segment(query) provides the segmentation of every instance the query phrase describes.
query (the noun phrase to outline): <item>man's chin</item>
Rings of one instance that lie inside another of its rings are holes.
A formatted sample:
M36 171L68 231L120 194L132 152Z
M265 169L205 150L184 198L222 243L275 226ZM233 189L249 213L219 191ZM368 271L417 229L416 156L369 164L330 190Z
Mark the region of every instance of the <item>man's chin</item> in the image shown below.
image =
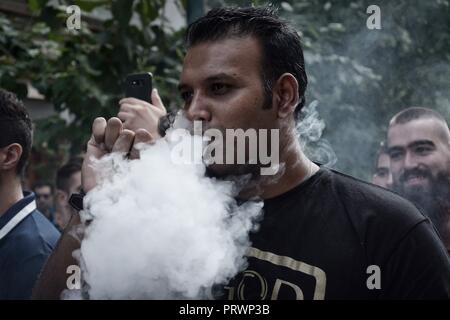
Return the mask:
M407 199L423 210L423 213L431 219L435 224L438 223L438 217L439 215L437 211L436 205L436 201L435 197L431 188L424 185L415 185L413 186L404 186L401 194Z
M403 186L403 191L404 195L408 198L413 198L419 196L430 195L431 190L429 186L425 184L416 184L410 185L412 184L407 184Z
M403 183L403 188L406 190L415 190L424 191L431 190L430 180L427 178L413 178L408 180Z
M229 169L225 168L223 165L219 165L213 164L215 165L207 165L206 168L206 174L208 177L223 178L229 175Z

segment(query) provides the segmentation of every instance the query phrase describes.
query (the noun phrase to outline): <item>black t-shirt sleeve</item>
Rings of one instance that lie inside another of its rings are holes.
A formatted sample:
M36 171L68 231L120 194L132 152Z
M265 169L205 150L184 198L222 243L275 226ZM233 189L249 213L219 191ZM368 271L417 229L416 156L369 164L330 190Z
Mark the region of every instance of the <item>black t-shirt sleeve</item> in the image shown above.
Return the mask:
M437 234L428 220L426 220L417 224L403 237L398 246L392 253L384 266L380 266L381 272L381 299L450 299L450 261L446 251Z

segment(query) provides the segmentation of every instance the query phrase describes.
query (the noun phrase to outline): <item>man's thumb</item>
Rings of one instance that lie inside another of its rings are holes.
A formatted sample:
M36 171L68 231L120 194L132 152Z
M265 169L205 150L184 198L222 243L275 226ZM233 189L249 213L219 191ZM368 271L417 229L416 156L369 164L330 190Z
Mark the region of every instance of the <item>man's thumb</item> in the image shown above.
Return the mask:
M160 97L156 88L155 87L152 91L152 104L158 108L166 112L166 110Z

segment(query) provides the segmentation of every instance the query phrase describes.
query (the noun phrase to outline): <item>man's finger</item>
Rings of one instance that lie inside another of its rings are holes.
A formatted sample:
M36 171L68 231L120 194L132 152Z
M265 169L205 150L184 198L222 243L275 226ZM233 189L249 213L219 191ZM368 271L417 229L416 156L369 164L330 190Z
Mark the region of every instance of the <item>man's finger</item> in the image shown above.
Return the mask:
M133 117L133 115L128 112L124 111L119 111L119 112L117 116L122 122L124 122Z
M135 135L136 134L132 131L127 129L124 129L119 135L113 146L112 150L113 152L128 153L132 147Z
M159 109L160 109L166 112L166 110L160 97L156 88L154 88L151 95L152 97L152 101L153 105Z
M143 106L143 104L138 104L140 105L135 104L123 103L119 105L121 106L120 107L119 112L128 112L130 113L135 111L137 106Z
M151 107L151 104L143 100L138 99L136 98L128 97L120 100L119 103L121 105L125 104L134 105L143 105L149 107Z
M151 134L145 129L139 129L136 131L134 145L138 144L139 143L149 143L153 142L153 138Z
M139 157L139 150L135 147L141 143L152 143L154 139L153 138L152 136L147 130L143 129L138 129L135 134L133 145L133 146L131 150L129 158L132 159L138 159Z
M97 117L94 121L92 127L92 134L95 141L98 145L99 145L104 142L105 138L105 131L107 124L106 119L102 117Z
M113 147L115 143L123 129L123 127L122 123L120 119L116 117L115 117L108 119L107 125L105 131L105 145L107 149L108 150L112 150Z

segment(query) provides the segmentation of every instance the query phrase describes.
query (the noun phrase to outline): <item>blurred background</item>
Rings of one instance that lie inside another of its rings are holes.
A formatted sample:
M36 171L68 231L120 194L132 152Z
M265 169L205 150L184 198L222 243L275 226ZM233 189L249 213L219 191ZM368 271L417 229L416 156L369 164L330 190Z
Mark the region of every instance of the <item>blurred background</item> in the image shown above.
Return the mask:
M73 156L81 155L89 136L92 120L98 116L110 117L117 114L119 99L123 97L122 81L126 75L134 72L151 71L155 77L154 82L168 109L177 109L180 103L176 87L184 53L183 38L186 25L214 7L229 5L263 5L269 3L278 8L281 16L295 26L303 40L308 78L307 105L314 101L319 116L325 123L323 136L334 151L337 159L332 166L341 171L365 180L370 180L377 150L385 135L388 121L397 112L406 107L421 106L437 110L450 122L450 5L448 0L344 1L301 0L291 1L160 0L85 0L75 1L53 0L0 0L0 86L17 94L23 99L36 125L32 157L27 176L28 186L41 179L53 181L56 168ZM68 31L66 7L75 4L81 9L81 29ZM366 12L368 5L379 5L381 14L381 29L369 30L365 24L370 15Z

